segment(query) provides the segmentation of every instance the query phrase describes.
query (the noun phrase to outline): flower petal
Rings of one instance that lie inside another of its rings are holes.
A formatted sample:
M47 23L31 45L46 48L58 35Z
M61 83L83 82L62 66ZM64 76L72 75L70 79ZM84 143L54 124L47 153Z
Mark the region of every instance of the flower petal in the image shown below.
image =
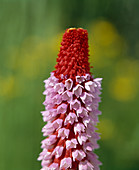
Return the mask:
M67 169L72 167L72 161L70 157L62 159L60 165L60 169Z
M73 161L75 161L76 158L79 162L80 161L85 157L86 157L86 155L83 150L76 150L72 152Z
M77 84L73 89L73 94L75 94L77 98L82 94L82 90L84 87L79 84Z
M57 167L59 167L58 163L52 163L47 170L49 170L49 168L52 170L58 170L59 168Z
M72 113L70 112L65 119L64 125L67 125L69 122L71 125L76 121L77 122L78 121L77 117L75 113Z
M59 115L61 113L62 114L66 112L67 110L67 104L63 104L65 103L62 104L57 107L57 111Z
M52 155L55 155L56 158L59 158L62 154L64 147L62 146L58 146L53 150Z
M76 112L78 117L84 118L82 117L88 116L88 112L84 107L80 107Z
M65 137L68 138L70 130L65 128L62 128L58 130L58 137L61 137L63 140Z
M73 93L68 91L67 89L62 95L62 98L64 101L71 102L73 97Z
M86 160L84 161L79 163L79 170L94 170L94 166L89 162ZM97 170L99 170L98 168Z
M71 148L76 148L76 146L78 143L76 139L70 139L72 140L67 140L66 143L66 149L69 150Z
M55 92L58 92L59 94L63 93L64 89L64 84L62 83L58 83L54 86Z
M74 125L74 131L75 135L78 133L76 132L80 133L85 131L85 127L82 123L78 123Z
M81 106L81 104L79 100L76 99L70 103L70 109L72 110L73 109L78 110Z
M76 76L76 82L81 83L85 81L84 78L84 76Z
M85 92L84 91L82 96L80 96L80 97L83 103L86 104L91 104L93 100L94 96L93 98L93 95Z
M67 90L71 90L72 86L73 86L73 82L72 79L67 79L65 82L65 86Z
M85 89L88 91L94 92L95 90L95 86L93 81L89 81L85 83Z

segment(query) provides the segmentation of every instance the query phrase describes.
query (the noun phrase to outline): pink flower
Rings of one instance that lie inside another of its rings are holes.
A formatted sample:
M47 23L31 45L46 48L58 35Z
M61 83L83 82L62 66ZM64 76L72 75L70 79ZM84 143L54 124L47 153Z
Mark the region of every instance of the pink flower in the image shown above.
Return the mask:
M76 158L79 162L80 161L84 158L87 156L86 155L83 151L84 150L76 150L72 152L73 161L75 161Z
M62 146L57 146L52 153L53 156L54 154L56 158L59 158L62 154L64 147Z
M67 90L71 90L72 86L73 86L73 82L72 79L69 79L65 81L65 86Z
M58 130L58 137L61 137L63 140L65 137L68 138L70 130L68 129L62 128Z
M63 168L67 169L72 167L72 159L70 158L64 158L63 160L62 158L60 165L60 169L65 169Z
M70 150L68 149L72 148L76 148L76 146L78 143L76 139L70 139L72 140L67 140L66 143L66 149Z
M62 97L63 101L67 101L69 103L72 101L73 97L73 93L68 91L69 90L67 90L63 92Z
M64 125L67 125L69 122L72 126L73 123L78 121L77 117L75 113L72 113L70 112L65 119Z
M45 90L43 94L46 95L45 102L44 100L45 111L42 111L43 120L48 123L42 128L43 134L46 138L41 142L42 144L41 148L43 149L38 159L42 161L42 170L61 170L66 169L93 170L99 170L100 163L98 160L98 156L94 153L94 149L98 148L100 146L96 143L100 138L98 133L96 131L97 128L95 127L98 122L98 116L102 113L98 110L99 102L101 101L99 96L101 93L101 83L102 79L100 78L93 79L90 72L90 66L88 60L88 34L86 30L80 28L76 29L72 28L66 30L62 40L59 54L57 59L56 70L53 71L48 79L44 81L45 85Z
M84 87L82 85L78 84L73 88L73 94L75 94L77 98L82 94L82 90Z
M74 126L74 131L75 135L78 133L84 132L85 130L85 126L81 123L76 123Z
M71 111L72 109L77 110L81 107L81 104L79 100L76 99L70 103L70 107Z

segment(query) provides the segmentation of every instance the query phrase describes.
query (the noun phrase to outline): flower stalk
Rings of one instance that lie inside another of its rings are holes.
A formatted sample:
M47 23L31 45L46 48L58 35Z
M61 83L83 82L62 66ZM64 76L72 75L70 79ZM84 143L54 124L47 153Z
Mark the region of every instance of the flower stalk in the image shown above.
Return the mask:
M84 170L99 170L99 165L101 164L98 159L98 157L93 151L98 148L97 140L100 139L99 134L95 131L97 130L96 126L98 121L98 116L102 113L98 110L99 102L101 101L99 96L101 93L101 78L97 78L95 79L91 76L90 67L88 60L88 35L87 30L80 28L71 28L67 29L63 36L62 40L59 55L58 53L57 63L53 72L51 72L51 76L45 81L45 90L43 94L46 95L45 102L44 100L45 111L42 112L44 122L48 123L42 128L43 136L47 137L42 142L42 146L40 147L44 150L40 154L38 160L41 160L42 170L63 170L70 169L77 170L75 169Z

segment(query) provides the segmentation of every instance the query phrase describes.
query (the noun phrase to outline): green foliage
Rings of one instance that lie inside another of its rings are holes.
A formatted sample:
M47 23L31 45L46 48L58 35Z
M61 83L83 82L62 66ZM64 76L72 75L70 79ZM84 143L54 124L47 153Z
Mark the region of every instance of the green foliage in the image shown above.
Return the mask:
M61 0L57 1L51 0L41 1L33 0L25 1L10 0L0 0L0 93L0 132L1 136L0 145L0 170L38 170L41 166L37 159L40 152L40 143L43 138L41 130L44 124L40 112L45 109L42 104L44 97L42 93L44 89L43 85L43 80L49 77L51 71L53 71L60 44L62 34L67 27L82 27L88 29L89 34L90 54L90 62L94 67L92 71L95 77L104 77L103 84L102 102L99 107L103 114L100 117L100 122L98 126L102 139L99 141L100 145L100 149L96 151L100 157L100 159L103 163L102 170L138 170L139 152L138 146L139 140L139 129L138 120L139 106L138 108L139 99L138 95L139 91L139 82L138 78L139 66L139 43L138 38L139 22L138 18L139 12L138 8L139 0L128 1L122 0L103 1L93 0L73 0L69 1Z

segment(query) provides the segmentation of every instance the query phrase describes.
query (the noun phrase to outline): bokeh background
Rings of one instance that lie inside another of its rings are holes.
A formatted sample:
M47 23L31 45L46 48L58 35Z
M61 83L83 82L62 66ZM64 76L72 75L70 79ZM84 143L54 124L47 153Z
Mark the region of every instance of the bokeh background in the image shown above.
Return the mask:
M139 82L139 18L139 0L133 0L64 0L0 0L0 170L38 170L41 166L37 159L40 152L40 143L43 138L41 130L44 124L40 112L45 109L42 104L44 99L42 93L44 89L43 80L49 77L50 73L54 69L62 35L67 28L72 27L81 27L87 29L89 33L90 57L90 63L95 67L91 70L96 77L103 77L103 87L102 102L99 109L104 113L100 116L99 131L101 134L100 149L96 151L103 163L102 170L138 170L139 168Z

